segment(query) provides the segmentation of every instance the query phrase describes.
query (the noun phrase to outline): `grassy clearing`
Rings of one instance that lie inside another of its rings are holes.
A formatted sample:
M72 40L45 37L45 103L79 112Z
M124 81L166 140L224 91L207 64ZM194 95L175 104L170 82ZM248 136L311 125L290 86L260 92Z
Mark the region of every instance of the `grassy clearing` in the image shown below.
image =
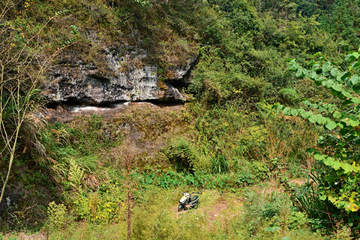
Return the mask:
M131 239L191 239L195 238L208 239L347 239L338 236L346 236L346 231L340 231L331 238L322 236L320 232L313 233L308 225L309 221L305 215L292 209L290 201L287 195L280 191L268 191L272 186L259 186L239 189L234 193L221 193L215 190L205 190L201 197L201 205L196 209L177 213L177 204L184 188L174 188L166 190L154 187L144 190L133 209ZM45 235L49 239L126 239L127 229L125 215L126 208L122 208L118 214L123 217L114 223L97 223L86 221L77 222L69 220L65 228L57 229L53 228L32 237L40 237ZM7 235L6 239L13 237L26 240L25 233L15 235Z
M206 116L203 121L186 107L174 109L135 104L123 112L115 114L110 118L95 115L80 117L68 124L54 123L43 135L50 158L43 159L54 174L52 175L60 190L60 198L49 199L51 203L46 205L43 215L48 216L38 229L38 236L46 235L51 239L126 239L128 223L131 222L130 231L132 239L189 239L195 237L206 239L280 239L284 237L313 239L319 238L323 232L315 233L310 230L318 230L305 214L292 207L291 201L279 182L281 176L302 176L298 174L291 174L291 170L302 169L312 162L303 153L304 149L296 149L296 145L301 145L305 138L301 139L294 133L308 131L300 120L271 117L266 114L255 116L238 113L236 108L215 109ZM201 206L195 210L178 213L177 207L182 191L193 191L204 190L201 200ZM225 163L229 164L226 171L219 171L214 165L224 169L215 154L223 146L228 146L227 150L223 150ZM277 162L269 161L269 156L276 158L275 152L284 157ZM304 166L295 168L288 164L288 160ZM264 129L263 124L279 126L277 131L270 127ZM216 144L215 140L223 138L227 141ZM237 151L236 146L243 147L247 151ZM289 137L281 137L281 132L287 133ZM130 165L125 164L130 155ZM291 146L285 150L280 146ZM206 129L214 129L213 134ZM309 139L315 137L308 134ZM260 183L265 179L268 183ZM252 161L247 160L252 155ZM263 154L257 155L260 150Z
M237 231L243 227L244 211L243 206L246 195L242 187L254 185L263 180L275 179L288 170L290 165L282 165L286 160L282 159L277 163L268 161L268 154L275 152L273 144L278 141L278 133L266 130L260 136L258 131L251 131L246 128L252 125L252 129L262 129L262 121L252 122L256 117L236 113L236 109L219 109L209 114L206 121L202 121L187 108L173 109L135 104L123 112L114 115L110 118L94 115L90 117L82 116L67 124L57 123L48 127L41 137L48 151L48 159L41 160L47 165L59 190L58 197L49 198L49 202L44 204L43 216L49 216L44 226L39 228L55 237L60 234L74 239L82 238L81 234L87 234L84 239L93 237L91 229L102 236L107 231L99 230L109 228L121 235L126 228L127 182L124 160L131 152L133 159L129 176L135 183L133 201L135 205L132 217L132 236L144 236L148 238L169 238L186 238L185 232L206 232L205 238L213 238L226 229L227 238L235 237L241 234ZM182 191L192 191L191 188L206 189L203 198L202 209L184 214L192 219L198 217L205 219L203 223L193 220L190 230L183 220L183 216L173 215ZM276 123L288 132L304 131L290 120L273 118L265 118L266 124ZM229 146L224 153L223 163L228 164L226 171L217 171L225 168L217 154L222 146ZM294 163L301 163L306 166L308 160L299 158L293 154ZM250 231L248 225L242 234L251 235L259 231L257 227ZM252 153L254 157L259 150L265 154L250 161L246 159ZM46 210L48 203L54 200L57 204L52 207L52 213ZM303 140L302 138L282 138L289 143ZM69 215L54 222L59 217L56 212L65 212ZM208 124L214 131L213 135L203 126ZM216 139L226 138L226 142L215 144ZM235 146L246 147L247 151L238 151ZM291 154L289 150L283 154L288 160ZM11 225L7 231L17 226L22 229L21 225ZM258 139L252 143L243 139ZM149 222L144 222L143 218L148 215L152 218L145 217ZM225 217L217 218L218 214ZM298 149L298 154L304 149ZM77 232L73 228L82 230Z

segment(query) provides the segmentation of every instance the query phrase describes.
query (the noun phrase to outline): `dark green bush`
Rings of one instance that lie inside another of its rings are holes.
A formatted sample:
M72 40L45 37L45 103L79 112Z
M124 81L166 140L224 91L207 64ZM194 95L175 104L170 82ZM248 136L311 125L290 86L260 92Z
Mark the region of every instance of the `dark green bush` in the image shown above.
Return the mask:
M279 98L286 104L293 105L299 102L299 96L296 90L288 88L282 88L278 93Z

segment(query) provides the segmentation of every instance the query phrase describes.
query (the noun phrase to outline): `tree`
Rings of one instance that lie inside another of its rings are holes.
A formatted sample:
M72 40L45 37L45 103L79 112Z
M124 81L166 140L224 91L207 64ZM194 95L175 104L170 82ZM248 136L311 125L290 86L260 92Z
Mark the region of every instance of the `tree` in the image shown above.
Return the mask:
M42 78L60 49L51 54L45 52L45 48L50 46L41 41L41 33L50 21L55 17L61 13L57 13L54 17L50 18L43 24L34 24L26 18L26 13L31 7L32 3L10 0L6 0L0 4L0 47L0 95L1 99L0 104L0 154L2 159L7 161L8 169L6 174L3 178L0 199L0 204L4 196L5 189L9 179L13 163L18 149L21 142L22 152L29 151L35 153L45 154L45 150L37 138L37 128L36 119L31 113L38 111L42 104L39 87L42 82ZM69 41L70 45L74 40Z
M307 184L308 190L304 194L308 194L304 199L304 195L298 195L295 202L312 217L323 215L330 220L331 226L337 221L344 220L350 223L353 228L360 229L360 225L357 220L360 218L359 210L360 202L360 151L359 147L360 141L360 122L359 118L360 114L360 78L359 74L360 60L360 48L358 52L349 52L345 59L348 65L345 70L342 69L334 63L329 61L319 53L314 55L319 56L318 60L313 60L307 65L308 69L301 67L294 59L290 60L290 70L295 71L298 78L308 78L314 81L317 86L321 86L329 90L340 102L335 104L327 103L325 98L322 102L311 103L307 100L303 101L305 108L292 108L279 105L276 110L281 111L286 115L299 116L318 126L323 128L325 132L318 140L319 150L310 149L310 152L318 162L311 177L316 185ZM309 199L310 191L313 197L317 197L317 201L310 203L305 203L305 199ZM322 206L313 206L318 203ZM312 190L308 191L310 187Z

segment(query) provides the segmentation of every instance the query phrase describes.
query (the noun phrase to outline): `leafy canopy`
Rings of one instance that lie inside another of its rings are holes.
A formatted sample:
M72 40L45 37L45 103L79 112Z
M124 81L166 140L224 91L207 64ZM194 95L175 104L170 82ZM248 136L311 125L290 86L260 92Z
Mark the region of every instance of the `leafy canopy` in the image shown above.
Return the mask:
M358 212L360 203L359 193L360 189L360 153L358 147L360 143L360 100L359 96L360 88L360 82L359 71L360 63L359 59L360 55L360 49L356 52L349 52L345 59L347 63L347 69L342 69L334 63L327 60L320 52L314 56L319 56L318 60L313 60L308 64L306 68L301 67L294 59L290 59L289 70L296 72L297 78L309 78L317 85L330 90L333 95L339 99L340 104L330 104L325 102L311 102L307 100L303 101L304 108L292 108L281 105L277 106L277 112L282 111L285 115L294 116L299 116L320 127L323 127L326 132L319 140L320 150L311 150L315 159L324 167L325 171L323 184L319 185L319 191L320 199L330 201L336 208L345 210L349 214Z

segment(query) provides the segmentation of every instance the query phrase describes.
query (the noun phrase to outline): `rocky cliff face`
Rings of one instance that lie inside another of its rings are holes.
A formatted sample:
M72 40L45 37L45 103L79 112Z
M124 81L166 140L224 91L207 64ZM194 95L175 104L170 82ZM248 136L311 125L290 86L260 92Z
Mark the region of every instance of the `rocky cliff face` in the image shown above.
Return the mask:
M188 60L187 64L171 68L171 74L167 74L167 77L160 79L158 66L154 64L149 64L144 61L149 55L144 49L128 46L121 46L114 48L105 48L103 51L106 66L108 70L106 74L100 72L98 68L92 64L87 64L80 60L70 65L64 64L55 68L50 74L50 82L45 88L43 93L51 103L79 104L90 105L100 105L125 101L156 101L173 102L186 100L186 96L179 91L178 87L183 87L189 84L190 71L194 64L196 59L194 58Z

